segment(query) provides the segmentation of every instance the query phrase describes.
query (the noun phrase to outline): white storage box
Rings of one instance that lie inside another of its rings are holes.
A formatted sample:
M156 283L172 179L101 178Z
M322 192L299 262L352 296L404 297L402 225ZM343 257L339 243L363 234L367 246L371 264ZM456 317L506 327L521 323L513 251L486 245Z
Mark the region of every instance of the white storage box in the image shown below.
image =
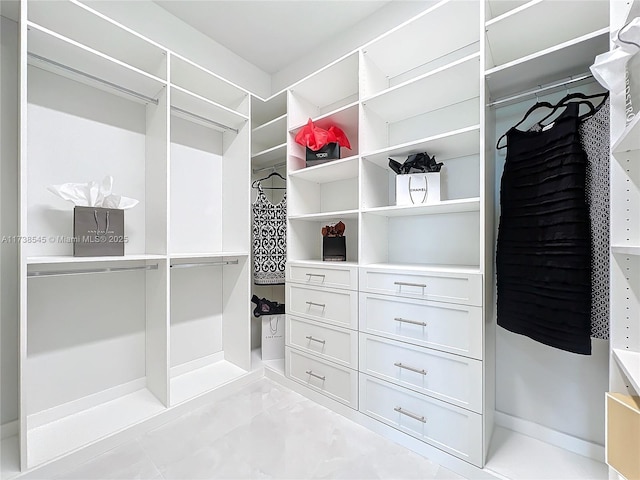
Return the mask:
M262 321L261 356L262 360L284 359L284 350L285 338L284 334L285 328L285 314L279 315L265 315L261 317Z
M434 172L432 173L427 173L405 174L396 176L396 205L431 204L440 203L440 190L441 172Z

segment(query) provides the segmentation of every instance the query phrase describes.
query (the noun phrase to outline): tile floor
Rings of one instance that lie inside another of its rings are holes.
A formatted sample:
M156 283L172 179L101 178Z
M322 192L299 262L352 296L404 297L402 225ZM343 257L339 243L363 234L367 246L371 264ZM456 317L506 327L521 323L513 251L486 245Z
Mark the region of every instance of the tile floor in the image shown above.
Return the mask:
M458 475L416 454L264 377L224 400L188 413L69 471L63 471L46 480L100 480L104 479L175 480L260 478L289 479L461 479Z

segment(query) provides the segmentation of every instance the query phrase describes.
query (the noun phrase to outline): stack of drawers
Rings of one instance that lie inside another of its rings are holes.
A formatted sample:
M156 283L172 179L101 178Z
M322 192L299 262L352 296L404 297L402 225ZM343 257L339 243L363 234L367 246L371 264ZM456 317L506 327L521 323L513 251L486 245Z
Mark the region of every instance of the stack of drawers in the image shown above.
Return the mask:
M483 342L482 275L477 273L446 273L362 267L360 271L359 316L359 409L363 413L478 466L482 465L482 398L483 389L482 348Z
M353 408L358 409L358 270L356 266L343 264L320 266L303 262L287 262L286 292L285 369L286 376Z

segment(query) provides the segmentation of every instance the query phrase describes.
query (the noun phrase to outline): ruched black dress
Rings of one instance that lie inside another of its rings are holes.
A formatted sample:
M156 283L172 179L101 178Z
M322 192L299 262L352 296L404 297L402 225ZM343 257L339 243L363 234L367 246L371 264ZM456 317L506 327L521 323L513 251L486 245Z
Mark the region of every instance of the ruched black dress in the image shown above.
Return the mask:
M571 102L550 127L541 131L522 131L512 128L507 134L508 149L501 184L501 213L497 244L496 264L497 272L497 322L504 328L550 346L580 354L591 354L590 328L591 294L590 226L585 194L586 156L581 146L579 134L579 106Z

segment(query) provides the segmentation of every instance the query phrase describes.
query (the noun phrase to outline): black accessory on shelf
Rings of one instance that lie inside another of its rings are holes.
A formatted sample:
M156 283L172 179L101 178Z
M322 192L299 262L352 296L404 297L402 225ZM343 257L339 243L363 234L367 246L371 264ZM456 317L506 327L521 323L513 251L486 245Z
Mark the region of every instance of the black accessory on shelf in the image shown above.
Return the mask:
M285 313L285 305L277 302L273 302L264 298L259 298L255 295L253 295L251 301L257 305L253 312L254 317L259 317L263 315L277 315Z
M434 155L432 158L425 152L414 154L408 156L404 163L401 164L393 159L389 158L389 166L397 175L416 173L431 173L440 172L443 163L437 163Z

